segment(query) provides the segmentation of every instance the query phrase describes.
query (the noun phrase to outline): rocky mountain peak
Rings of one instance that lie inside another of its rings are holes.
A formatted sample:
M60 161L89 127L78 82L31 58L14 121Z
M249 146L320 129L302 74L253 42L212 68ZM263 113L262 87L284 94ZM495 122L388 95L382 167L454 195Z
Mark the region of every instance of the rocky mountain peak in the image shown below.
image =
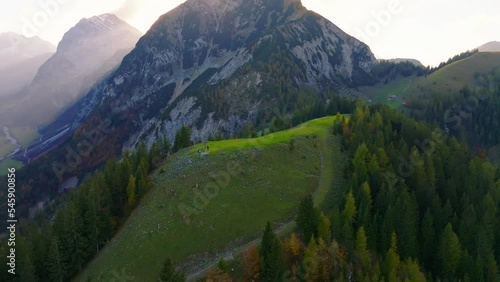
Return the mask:
M320 93L331 89L343 95L351 95L350 88L374 82L370 69L377 61L368 46L347 34L325 18L304 8L299 0L187 0L183 4L163 15L139 41L134 49L125 57L120 66L113 74L94 87L79 103L78 112L70 124L72 131L81 126L91 127L89 122L113 116L121 119L119 128L111 138L121 141L125 148L135 146L139 140L146 140L149 144L157 138L165 136L172 140L178 130L184 125L191 126L194 140L204 140L219 133L232 134L239 132L243 126L270 112L278 111L284 114L297 110L301 106L293 104L303 95L312 100L322 99Z
M67 107L71 105L86 93L93 85L118 66L123 58L136 44L141 34L139 31L114 15L110 14L106 14L81 20L64 35L56 51L39 69L32 82L23 93L23 99L18 103L17 107L25 109L37 108L29 118L23 116L15 118L21 122L37 124L50 121ZM15 112L10 116L15 117Z
M122 34L130 34L138 37L142 35L140 31L131 26L123 20L112 14L104 14L102 15L96 16L89 18L83 18L73 27L69 31L65 33L61 41L58 46L58 52L64 52L73 48L77 45L88 45L88 41L91 40L96 41L102 38L105 38L109 36L116 36Z

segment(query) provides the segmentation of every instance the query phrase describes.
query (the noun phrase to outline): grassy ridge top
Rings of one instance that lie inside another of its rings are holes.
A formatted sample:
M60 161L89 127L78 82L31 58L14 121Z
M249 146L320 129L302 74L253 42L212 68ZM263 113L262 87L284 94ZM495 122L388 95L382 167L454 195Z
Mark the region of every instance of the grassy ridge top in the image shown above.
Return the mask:
M327 131L326 129L332 126L335 120L335 116L330 116L309 121L291 129L270 134L258 138L238 139L234 139L218 141L208 142L210 153L227 152L238 150L243 150L252 148L272 145L287 142L295 136L301 136L313 134L317 134L324 135ZM193 146L188 150L188 154L192 156L196 155L198 150L204 150L204 144L199 144L194 146Z

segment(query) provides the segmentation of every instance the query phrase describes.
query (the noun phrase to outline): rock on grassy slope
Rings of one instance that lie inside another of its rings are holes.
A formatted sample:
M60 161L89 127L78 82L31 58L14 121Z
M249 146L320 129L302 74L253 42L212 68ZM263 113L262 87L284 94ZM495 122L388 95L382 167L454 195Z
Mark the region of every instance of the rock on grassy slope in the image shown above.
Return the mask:
M269 219L277 227L293 220L298 202L305 195L316 191L320 182L321 160L325 149L321 142L328 137L328 130L333 123L334 118L330 117L313 121L293 129L273 134L257 139L231 140L209 143L211 151L209 157L201 158L195 154L200 145L185 150L171 156L152 176L154 188L143 200L117 235L76 280L83 281L89 277L101 281L108 281L118 274L125 274L141 281L155 281L164 259L170 257L189 266L188 271L193 271L232 249L251 241L261 235L261 229ZM292 151L290 147L290 140L295 140ZM318 193L325 197L325 193Z

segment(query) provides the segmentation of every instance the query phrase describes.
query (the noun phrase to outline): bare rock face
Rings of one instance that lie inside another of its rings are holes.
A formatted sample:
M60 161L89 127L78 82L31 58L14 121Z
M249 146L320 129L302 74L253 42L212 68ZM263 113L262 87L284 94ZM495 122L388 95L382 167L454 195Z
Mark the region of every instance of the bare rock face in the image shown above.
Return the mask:
M304 8L299 0L188 0L182 5L162 16L139 41L135 49L126 56L116 72L91 90L80 104L77 116L71 123L72 128L76 129L90 119L121 116L120 126L127 130L117 130L131 147L139 140L147 140L151 142L161 136L167 136L172 140L177 130L184 124L193 127L193 140L204 140L220 131L230 134L238 131L246 123L254 119L259 112L284 102L283 93L305 87L319 91L326 88L341 90L372 82L370 68L377 61L368 46L345 33L332 23L315 13Z

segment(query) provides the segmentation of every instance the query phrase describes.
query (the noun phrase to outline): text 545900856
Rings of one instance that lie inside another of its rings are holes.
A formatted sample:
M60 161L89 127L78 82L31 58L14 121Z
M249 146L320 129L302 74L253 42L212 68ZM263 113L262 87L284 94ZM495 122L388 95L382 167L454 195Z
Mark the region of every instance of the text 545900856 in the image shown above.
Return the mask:
M8 217L7 222L7 230L9 235L7 243L8 245L8 265L9 267L8 272L11 274L15 274L16 262L16 225L17 221L16 216L16 199L15 195L16 189L16 178L15 174L16 170L13 168L8 169L7 182L7 213Z

